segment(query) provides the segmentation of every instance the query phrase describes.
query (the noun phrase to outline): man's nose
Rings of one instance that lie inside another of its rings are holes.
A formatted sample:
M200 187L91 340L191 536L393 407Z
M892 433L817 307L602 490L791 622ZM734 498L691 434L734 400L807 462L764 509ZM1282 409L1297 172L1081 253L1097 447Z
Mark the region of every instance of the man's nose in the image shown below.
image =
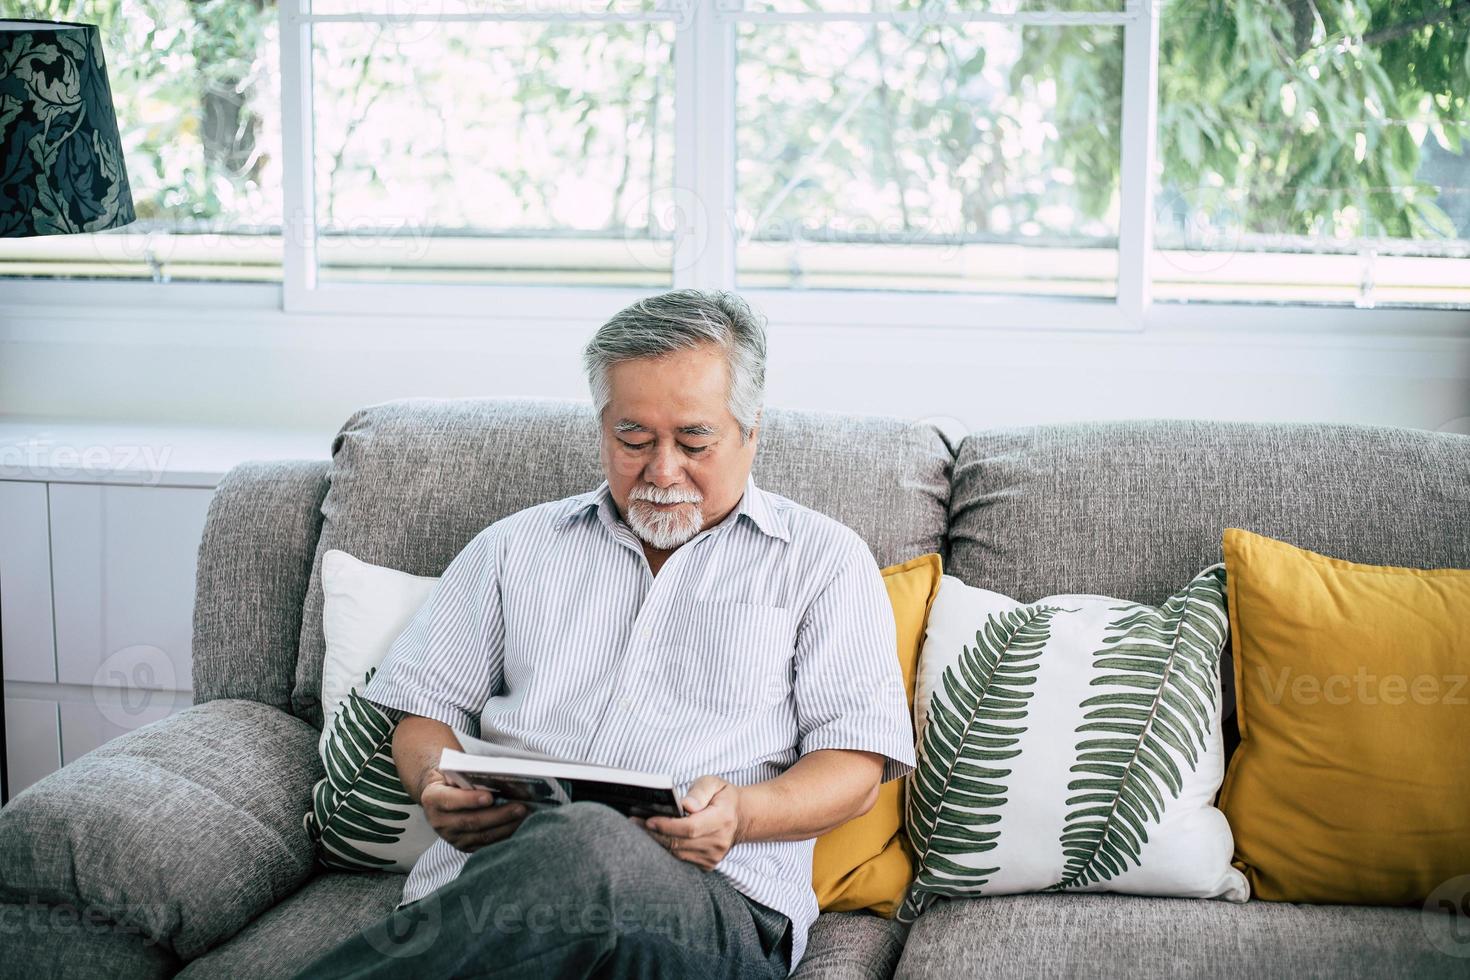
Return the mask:
M645 469L644 477L648 482L663 488L667 487L679 481L682 473L682 463L677 454L677 448L666 445L654 449L653 454Z

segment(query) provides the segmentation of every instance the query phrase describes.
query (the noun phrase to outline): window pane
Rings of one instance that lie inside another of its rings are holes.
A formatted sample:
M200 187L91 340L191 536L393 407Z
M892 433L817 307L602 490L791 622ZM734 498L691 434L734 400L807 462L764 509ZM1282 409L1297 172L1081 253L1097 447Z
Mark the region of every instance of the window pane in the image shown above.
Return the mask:
M83 3L64 0L0 0L0 16L77 20L99 26L138 221L122 228L90 235L50 236L0 241L0 275L276 280L280 279L281 169L277 14L274 0L105 0Z
M1112 26L1030 27L985 23L941 26L830 22L741 25L738 37L737 112L737 258L740 283L747 286L947 290L1091 297L1116 295L1122 31Z
M1180 0L1165 6L1161 23L1159 149L1162 172L1157 207L1154 296L1163 299L1470 306L1470 59L1470 21L1454 15L1454 4L1409 5L1381 0L1363 4L1284 5Z
M673 125L672 28L666 23L488 23L322 24L315 31L317 217L321 274L324 279L666 285L672 280L672 226L663 198L672 184Z

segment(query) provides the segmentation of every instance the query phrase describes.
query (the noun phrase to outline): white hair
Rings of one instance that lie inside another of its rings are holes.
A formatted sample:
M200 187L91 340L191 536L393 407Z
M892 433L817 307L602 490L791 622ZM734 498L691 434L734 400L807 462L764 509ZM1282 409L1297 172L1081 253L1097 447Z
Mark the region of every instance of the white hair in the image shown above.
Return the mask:
M766 350L764 318L733 292L681 289L642 299L624 308L598 329L583 351L583 362L596 415L600 420L611 398L609 371L612 365L625 360L656 357L713 343L724 349L730 374L726 406L739 425L742 445L748 441L763 403Z

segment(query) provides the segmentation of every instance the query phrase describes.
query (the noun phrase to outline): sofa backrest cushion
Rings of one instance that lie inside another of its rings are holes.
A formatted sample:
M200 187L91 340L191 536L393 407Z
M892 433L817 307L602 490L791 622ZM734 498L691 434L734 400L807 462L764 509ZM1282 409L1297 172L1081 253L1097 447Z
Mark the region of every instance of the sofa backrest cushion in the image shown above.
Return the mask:
M483 527L524 508L594 489L604 478L598 455L598 424L589 401L536 398L417 399L374 404L351 415L335 438L321 530L305 603L292 704L293 712L320 729L323 720L319 698L323 658L321 556L337 547L361 560L419 575L437 575ZM935 425L888 418L767 408L763 414L753 474L758 485L846 523L866 540L880 568L943 548L953 448Z
M1027 603L1051 594L1088 593L1157 605L1205 567L1221 561L1224 528L1238 527L1326 555L1364 564L1470 568L1470 436L1401 428L1337 424L1248 423L1193 420L1136 420L1018 427L970 433L962 440L956 457L946 571L969 583ZM1232 668L1221 665L1228 682Z

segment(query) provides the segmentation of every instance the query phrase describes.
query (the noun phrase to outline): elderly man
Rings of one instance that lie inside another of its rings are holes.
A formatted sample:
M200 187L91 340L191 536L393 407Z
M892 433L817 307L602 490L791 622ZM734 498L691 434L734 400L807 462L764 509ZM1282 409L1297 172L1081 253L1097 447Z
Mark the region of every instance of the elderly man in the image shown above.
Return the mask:
M395 643L364 694L400 719L392 746L398 773L440 837L414 866L395 912L321 957L302 976L557 976L784 977L800 961L817 907L811 883L813 838L870 809L882 782L904 776L914 765L912 735L895 653L895 622L879 569L863 539L839 522L756 486L751 476L764 390L765 338L761 320L734 294L681 290L636 302L602 325L585 349L584 363L600 428L600 456L606 479L593 491L523 509L488 526L452 561L431 596ZM459 748L456 732L572 760L672 775L687 815L633 820L597 803L534 811L449 785L436 765L442 747Z

